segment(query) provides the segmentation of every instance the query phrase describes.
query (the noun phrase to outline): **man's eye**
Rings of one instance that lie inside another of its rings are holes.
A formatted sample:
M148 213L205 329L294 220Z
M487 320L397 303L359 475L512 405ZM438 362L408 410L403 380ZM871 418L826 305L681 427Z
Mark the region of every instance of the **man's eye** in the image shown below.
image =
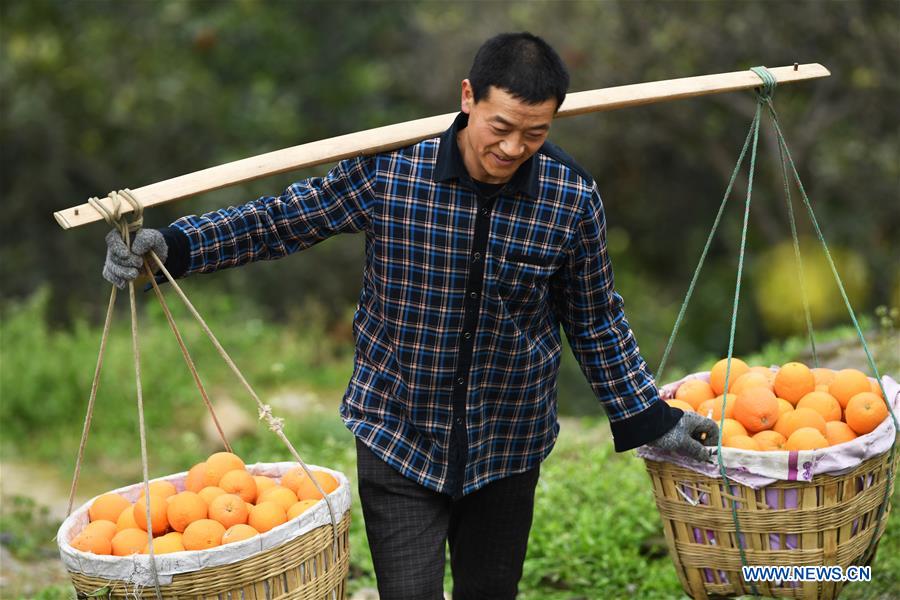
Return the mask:
M494 133L498 134L499 135L505 135L509 133L509 130L501 129L494 127L496 128L493 128Z

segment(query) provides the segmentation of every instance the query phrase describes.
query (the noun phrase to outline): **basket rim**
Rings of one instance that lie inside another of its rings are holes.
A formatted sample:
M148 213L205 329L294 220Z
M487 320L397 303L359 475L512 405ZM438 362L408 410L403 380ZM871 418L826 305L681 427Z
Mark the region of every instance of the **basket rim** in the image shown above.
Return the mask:
M233 564L289 542L323 525L332 526L331 517L326 503L321 501L297 517L253 538L205 550L179 552L154 556L160 584L170 583L173 576L206 568ZM64 520L57 532L56 538L62 562L68 571L93 576L121 580L130 580L145 585L154 585L149 555L135 554L125 557L92 554L75 549L69 542L89 521L87 511L96 498L109 493L120 493L133 503L143 490L143 481L104 492L83 503ZM325 471L338 479L339 487L327 495L334 508L337 524L341 523L350 510L352 497L349 479L342 472L323 466L308 464L310 469ZM279 478L300 464L292 461L277 462L258 462L245 466L252 475L265 475ZM155 478L148 481L170 481L182 492L186 471Z

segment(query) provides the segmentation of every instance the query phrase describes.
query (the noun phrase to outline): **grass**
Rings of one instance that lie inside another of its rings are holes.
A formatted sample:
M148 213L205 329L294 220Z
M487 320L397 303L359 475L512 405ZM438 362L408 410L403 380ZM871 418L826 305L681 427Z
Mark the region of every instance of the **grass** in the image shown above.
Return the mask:
M520 590L521 599L572 600L578 598L684 598L665 546L660 521L643 463L631 453L613 453L606 419L597 416L565 421L556 449L542 467L533 525ZM30 461L53 467L63 482L71 475L99 340L99 329L82 322L64 331L46 326L46 299L39 297L28 303L3 306L3 343L0 347L0 418L4 424L1 448L5 460ZM245 315L254 314L222 297L196 299L217 335L264 399L282 390L310 390L322 398L322 407L286 419L286 434L307 462L334 467L355 480L355 446L336 409L352 364L352 347L334 340L314 326L276 326ZM152 476L184 470L213 450L198 432L204 408L159 310L150 307L141 313L141 339L144 392ZM140 469L129 333L123 314L113 330L84 467L86 481L98 491L140 480ZM50 539L57 526L41 506L24 499L6 498L0 512L0 539L22 560L43 560L56 549ZM228 395L250 412L254 406L184 311L173 303L173 310L214 400ZM900 518L893 514L880 547L871 583L851 584L841 597L859 599L888 598L900 585ZM359 499L354 487L350 536L352 549L350 592L376 586ZM234 441L235 450L250 462L286 460L289 452L261 425ZM871 343L880 371L897 376L893 322L883 325ZM800 338L766 346L751 362L777 364L798 358L805 344ZM31 597L49 600L73 597L70 587L57 585L45 587ZM853 339L856 330L833 330L816 340ZM448 567L445 589L453 587Z

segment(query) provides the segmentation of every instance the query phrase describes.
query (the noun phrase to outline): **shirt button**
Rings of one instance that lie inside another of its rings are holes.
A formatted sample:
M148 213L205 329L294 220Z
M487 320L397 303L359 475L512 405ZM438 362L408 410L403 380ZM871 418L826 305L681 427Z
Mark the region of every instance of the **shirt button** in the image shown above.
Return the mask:
M480 260L481 258L481 253L479 252L475 252L473 256L474 260Z
M467 340L472 338L472 333L470 332L465 332L463 337Z
M456 418L455 420L456 424L461 425L462 423L462 418Z
M481 214L484 215L488 215L489 211L487 208L482 208L481 210Z
M478 297L478 293L473 291L468 295L473 299L477 299Z
M459 377L457 380L457 383L458 385L462 385L466 382L465 381L463 377Z

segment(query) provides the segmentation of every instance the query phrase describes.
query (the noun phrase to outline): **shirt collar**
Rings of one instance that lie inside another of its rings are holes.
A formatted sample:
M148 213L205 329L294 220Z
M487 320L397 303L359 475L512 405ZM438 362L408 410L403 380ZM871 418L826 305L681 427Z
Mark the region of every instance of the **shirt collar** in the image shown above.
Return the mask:
M440 182L456 179L464 183L471 183L471 177L465 167L457 142L457 133L468 125L468 114L460 112L455 119L451 127L441 134L436 166L434 173L434 182ZM532 156L519 167L506 186L533 198L537 198L539 193L539 174L535 156Z

